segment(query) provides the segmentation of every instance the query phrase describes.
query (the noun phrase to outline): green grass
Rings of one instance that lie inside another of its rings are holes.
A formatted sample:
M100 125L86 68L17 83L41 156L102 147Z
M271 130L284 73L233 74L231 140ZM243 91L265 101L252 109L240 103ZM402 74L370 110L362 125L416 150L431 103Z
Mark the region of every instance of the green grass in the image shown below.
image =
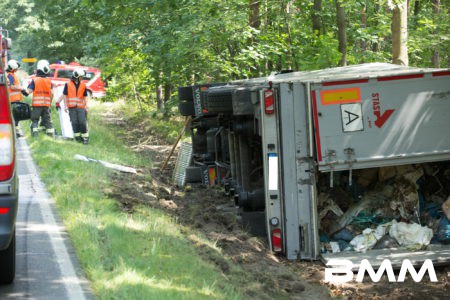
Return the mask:
M103 105L96 105L90 110L89 119L91 142L88 146L71 141L53 139L42 134L35 138L30 137L28 128L29 122L23 121L21 126L31 147L33 156L39 167L41 176L57 205L57 209L65 225L73 243L80 261L98 299L239 299L243 298L240 292L221 272L217 266L204 261L192 243L188 241L185 230L172 218L160 211L148 207L138 206L133 214L122 212L117 201L108 197L104 192L111 183L109 177L112 171L99 164L74 160L73 155L78 154L119 164L138 167L153 163L135 156L117 137L117 132L98 120L107 108ZM55 127L59 128L59 121L54 114L53 119ZM175 125L170 131L176 131L179 126Z

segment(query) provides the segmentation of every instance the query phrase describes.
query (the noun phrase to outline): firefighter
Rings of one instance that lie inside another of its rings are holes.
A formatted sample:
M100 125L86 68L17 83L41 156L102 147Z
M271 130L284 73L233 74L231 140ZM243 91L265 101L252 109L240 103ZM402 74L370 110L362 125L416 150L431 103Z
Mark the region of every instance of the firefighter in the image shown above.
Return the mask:
M41 117L41 123L46 129L46 134L54 137L54 130L51 118L50 112L50 108L53 96L52 85L51 80L46 76L49 74L50 70L49 62L46 60L40 60L37 64L37 71L36 76L31 82L28 87L29 93L33 93L32 101L31 124L31 133L33 137L38 135L38 128L39 120Z
M81 80L85 74L84 69L78 68L73 71L71 79L68 83L65 84L63 92L63 97L65 106L65 110L69 112L69 114L74 134L75 140L84 144L89 144L89 135L87 125L87 100L88 92L85 83L81 82ZM59 98L58 102L62 101Z
M10 98L10 102L18 102L23 100L23 95L22 97L23 92L26 96L27 95L25 91L23 91L20 85L20 81L15 73L20 67L20 63L17 61L12 59L8 61L7 66L7 78L9 94ZM17 119L15 122L16 129L16 133L18 137L22 136L22 132L20 130L19 126L19 122Z

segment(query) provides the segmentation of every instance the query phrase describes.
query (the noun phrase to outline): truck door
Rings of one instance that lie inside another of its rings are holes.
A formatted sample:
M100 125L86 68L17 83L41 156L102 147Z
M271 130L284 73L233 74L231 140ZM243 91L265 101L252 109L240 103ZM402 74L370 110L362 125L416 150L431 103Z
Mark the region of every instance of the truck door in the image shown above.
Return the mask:
M281 83L272 89L263 91L261 106L262 116L261 120L263 149L264 153L264 164L267 226L270 236L269 240L273 251L284 253L288 259L317 259L319 249L317 223L317 212L315 200L315 188L312 153L311 128L309 120L311 110L305 95L308 95L306 86L300 83Z

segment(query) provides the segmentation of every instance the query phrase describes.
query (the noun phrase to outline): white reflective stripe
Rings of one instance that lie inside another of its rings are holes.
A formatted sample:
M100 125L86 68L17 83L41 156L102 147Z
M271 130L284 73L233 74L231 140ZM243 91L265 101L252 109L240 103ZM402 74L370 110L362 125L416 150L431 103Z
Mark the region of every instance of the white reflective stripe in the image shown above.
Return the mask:
M269 175L268 185L268 189L271 190L278 190L278 159L276 154L274 153L269 153L268 156L268 166L269 172L268 177Z
M89 133L83 133L82 132L81 137L85 138L89 137Z
M49 128L51 129L46 129L46 132L49 133L53 133L54 132L54 128Z
M10 92L10 96L21 94L21 92Z

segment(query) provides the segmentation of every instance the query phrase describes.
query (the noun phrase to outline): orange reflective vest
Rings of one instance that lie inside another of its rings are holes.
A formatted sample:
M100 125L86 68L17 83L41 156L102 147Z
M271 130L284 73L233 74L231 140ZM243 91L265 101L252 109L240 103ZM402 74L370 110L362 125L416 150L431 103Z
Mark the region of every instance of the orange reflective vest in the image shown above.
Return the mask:
M14 89L14 90L9 87L10 102L13 102L22 101L23 97L20 89L18 90ZM14 79L14 83L10 82L10 85L19 85L19 81L18 78L15 73L14 73L11 72L6 75L8 76L12 75Z
M37 77L35 78L34 79L34 89L33 93L32 106L42 106L49 107L51 104L51 81L49 78Z
M86 108L86 101L84 96L85 90L86 92L86 87L85 83L81 82L80 83L77 91L75 82L71 81L67 83L67 107L70 108Z

